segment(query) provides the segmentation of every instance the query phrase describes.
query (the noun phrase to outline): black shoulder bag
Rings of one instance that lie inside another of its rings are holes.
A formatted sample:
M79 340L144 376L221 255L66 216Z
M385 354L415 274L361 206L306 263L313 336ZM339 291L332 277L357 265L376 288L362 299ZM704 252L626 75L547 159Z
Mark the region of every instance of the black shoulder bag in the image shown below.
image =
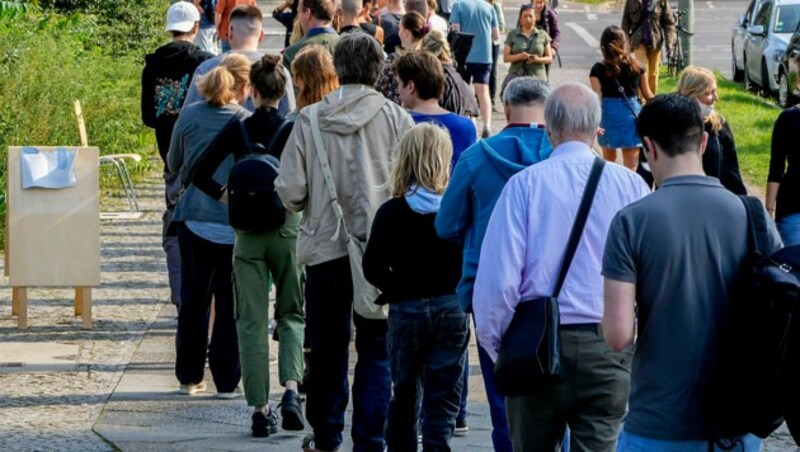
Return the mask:
M605 163L601 158L595 158L569 238L562 260L553 296L521 301L517 306L511 322L503 337L493 374L496 387L501 394L510 397L526 395L563 380L565 376L561 361L560 318L558 299L573 258L583 233L584 228Z

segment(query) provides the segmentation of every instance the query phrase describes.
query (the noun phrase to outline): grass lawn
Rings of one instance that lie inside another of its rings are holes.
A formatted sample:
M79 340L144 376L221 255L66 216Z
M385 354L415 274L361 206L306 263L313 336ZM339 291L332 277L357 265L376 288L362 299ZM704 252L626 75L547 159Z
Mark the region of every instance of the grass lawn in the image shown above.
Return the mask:
M765 189L769 164L772 127L779 114L780 110L763 99L747 91L738 83L727 81L718 72L717 79L719 100L715 107L728 121L733 132L742 175L747 183L756 187L763 193ZM661 75L659 83L659 92L664 93L674 91L677 84L677 79Z

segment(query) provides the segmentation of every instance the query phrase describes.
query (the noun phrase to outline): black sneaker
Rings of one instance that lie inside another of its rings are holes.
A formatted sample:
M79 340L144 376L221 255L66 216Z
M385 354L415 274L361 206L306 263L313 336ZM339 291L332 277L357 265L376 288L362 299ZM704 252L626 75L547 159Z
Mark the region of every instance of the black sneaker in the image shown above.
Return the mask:
M260 438L268 437L272 434L278 433L278 421L275 412L271 410L266 413L259 411L253 413L252 418L252 426L251 428L253 437Z
M302 412L302 403L298 393L292 390L286 390L283 395L280 405L282 420L282 426L283 430L292 431L300 431L305 428L303 415Z

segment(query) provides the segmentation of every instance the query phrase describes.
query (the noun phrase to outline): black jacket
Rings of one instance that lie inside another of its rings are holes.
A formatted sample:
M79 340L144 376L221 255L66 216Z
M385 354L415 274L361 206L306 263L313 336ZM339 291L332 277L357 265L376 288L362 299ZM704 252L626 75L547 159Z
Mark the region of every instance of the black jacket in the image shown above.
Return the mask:
M213 56L209 53L201 50L190 42L178 41L164 45L151 54L146 55L142 78L141 112L143 122L147 126L155 129L160 156L165 160L169 148L172 131L183 104L195 70L201 63Z
M739 195L743 195L747 194L739 169L738 160L735 143L731 130L727 122L724 122L722 127L718 132L714 132L710 123L706 123L704 128L708 135L708 141L705 152L703 155L703 168L706 175L718 178L724 187L735 194Z

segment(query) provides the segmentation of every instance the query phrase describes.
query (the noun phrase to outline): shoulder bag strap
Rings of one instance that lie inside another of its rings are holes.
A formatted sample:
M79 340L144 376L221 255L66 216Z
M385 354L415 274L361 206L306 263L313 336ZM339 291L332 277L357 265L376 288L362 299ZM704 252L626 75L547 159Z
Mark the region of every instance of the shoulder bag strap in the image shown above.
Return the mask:
M626 105L631 112L635 120L638 116L634 109L631 107L630 103L630 99L626 94L624 89L618 79L618 77L614 77L614 81L617 86L617 88L620 93L623 97Z
M741 195L740 197L745 207L747 213L748 233L750 244L753 250L763 256L769 255L769 242L767 221L762 204L759 199L751 196Z
M571 230L567 245L560 268L558 277L554 291L553 297L558 298L563 285L584 230L585 224L592 205L594 196L600 180L605 164L604 160L596 157L593 164L586 186L584 190L579 208Z
M332 236L331 241L338 240L340 229L342 226L347 234L344 218L343 210L339 202L329 162L327 153L324 147L319 126L318 108L319 104L315 103L310 106L310 121L313 139L315 144L315 149L322 168L324 180L331 199L331 205L337 220L337 226L335 234Z

